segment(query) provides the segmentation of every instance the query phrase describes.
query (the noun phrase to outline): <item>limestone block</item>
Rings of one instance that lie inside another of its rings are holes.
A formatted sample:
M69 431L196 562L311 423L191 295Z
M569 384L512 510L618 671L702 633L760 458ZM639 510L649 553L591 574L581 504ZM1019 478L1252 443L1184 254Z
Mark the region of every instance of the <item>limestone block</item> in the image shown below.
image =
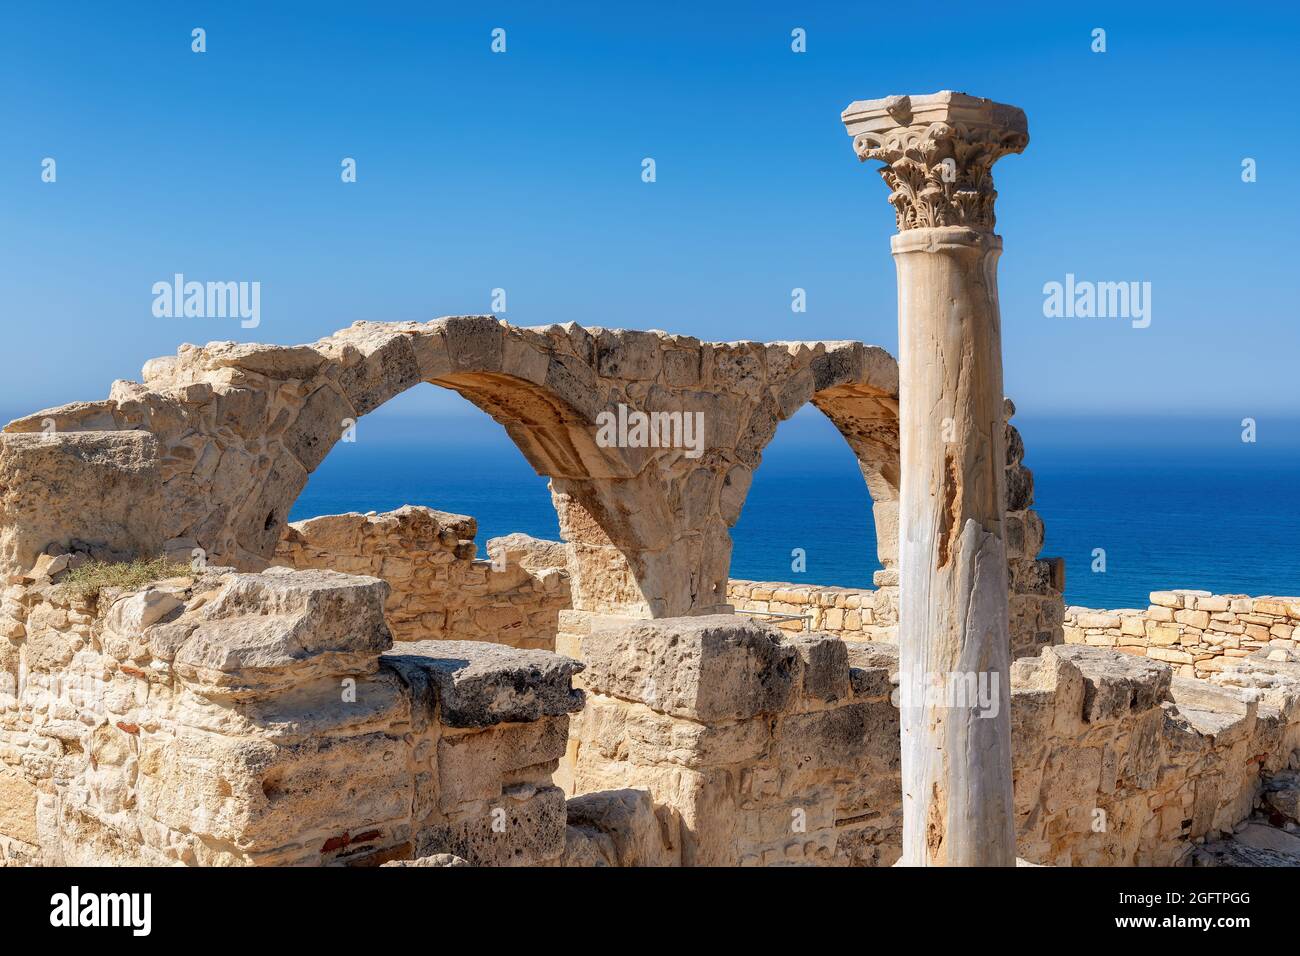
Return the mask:
M648 704L656 710L705 722L742 718L783 710L796 692L801 666L798 651L785 640L781 630L736 616L710 615L697 617L639 621L604 619L593 622L591 633L583 639L583 653L589 669L583 677L587 686L604 694Z
M568 735L568 715L544 717L527 723L505 723L486 728L475 728L463 733L445 732L437 742L438 803L443 812L452 813L460 806L497 797L510 784L537 777L548 778L556 763L565 753Z
M1069 745L1054 752L1049 756L1042 777L1041 806L1047 814L1056 815L1075 807L1088 807L1095 804L1100 782L1103 762L1103 752L1101 748Z
M1029 509L1033 503L1033 489L1034 485L1032 472L1022 467L1011 467L1006 469L1005 494L1005 507L1007 511L1021 511Z
M1176 717L1171 715L1171 723L1181 723L1196 734L1199 743L1212 741L1215 746L1228 746L1235 742L1246 738L1253 727L1254 720L1251 716L1238 713L1199 709L1189 706L1180 706Z
M765 720L752 719L716 724L704 724L663 714L640 705L625 709L626 755L633 763L663 765L675 764L694 769L733 766L761 758L770 744L770 728ZM618 752L617 745L607 739L604 749L608 752ZM606 733L619 723L610 721L601 727Z
M1126 616L1121 619L1120 629L1122 634L1127 635L1140 637L1145 635L1145 630L1144 623L1141 617L1135 616Z
M664 825L656 814L653 801L647 790L623 789L583 794L569 799L566 806L569 833L566 844L566 858L571 851L568 843L585 840L599 843L601 860L596 865L621 866L680 866L678 851ZM566 859L566 866L576 864Z
M1139 712L1156 707L1167 697L1172 676L1170 668L1152 661L1127 655L1114 655L1101 650L1080 645L1070 645L1051 649L1054 655L1075 665L1084 678L1083 716L1089 722L1118 718L1131 711Z
M1286 618L1288 611L1288 605L1287 600L1270 597L1257 597L1252 600L1252 609L1255 614L1262 615L1272 615Z
M334 738L319 736L288 747L254 739L225 737L204 733L184 732L173 738L144 738L140 743L138 798L143 814L173 831L194 832L232 846L227 863L322 863L326 855L345 849L356 834L380 831L366 844L399 841L413 794L406 745L398 738L375 734Z
M399 675L433 716L450 727L484 727L506 722L529 721L576 712L582 708L583 694L572 687L572 677L585 666L574 660L544 651L517 649L502 645L471 641L422 641L405 643L381 657L384 667Z
M479 372L499 371L502 367L504 348L504 325L491 315L454 316L440 321L452 369Z
M784 637L783 641L796 649L802 664L802 672L800 692L807 699L829 703L835 703L847 700L850 694L848 653L843 640L832 635L815 633L802 633Z
M1163 625L1156 622L1148 621L1145 628L1147 636L1152 646L1167 647L1178 643L1182 632L1177 626Z
M515 565L530 570L540 570L565 566L567 562L567 547L561 542L549 541L516 532L508 535L489 539L486 544L487 553L495 557L500 556L507 565Z
M1119 628L1121 624L1121 619L1118 613L1094 612L1086 612L1076 615L1076 625L1086 629L1093 628L1105 629L1110 628Z
M392 645L391 637L382 614L388 586L379 579L356 577L329 571L299 571L272 567L261 574L230 574L214 597L197 610L173 622L172 629L149 639L161 650L179 627L188 631L175 655L176 672L204 693L217 696L298 682L320 674L369 673L376 668L378 654Z
M89 635L70 625L66 609L42 602L33 608L26 620L25 663L29 671L46 672L56 671L67 666L76 654L89 640Z
M172 614L184 606L184 600L173 591L150 587L115 601L110 610L107 620L108 628L120 634L132 634L140 632Z
M51 544L63 552L74 551L73 544L101 559L151 557L160 554L164 537L160 516L164 513L158 441L144 431L92 432L0 435L0 565L11 573L25 572Z
M360 414L333 382L322 385L313 391L282 438L283 443L307 471L315 470L333 446L342 436L348 419L355 420Z
M16 772L0 764L0 835L31 845L39 845L40 839L37 828L37 788Z
M1257 694L1243 689L1211 684L1199 680L1176 677L1170 681L1170 698L1181 707L1252 717L1256 714L1258 706Z
M339 385L358 415L363 415L419 382L421 376L410 336L404 334L380 332L372 336L352 338L344 348L344 362L338 376Z
M283 452L267 463L266 472L258 477L254 493L232 523L238 545L248 555L262 559L262 564L273 554L276 544L286 528L289 509L307 483L308 472L289 452ZM221 468L225 467L224 455Z
M825 711L790 715L779 720L773 734L773 757L780 767L797 768L801 771L830 770L851 766L862 758L871 737L885 734L889 726L886 712L893 708L882 708L863 703L855 703Z
M534 866L557 860L564 852L566 831L565 800L563 792L557 787L522 783L508 788L497 799L480 803L473 811L452 819L432 819L416 830L413 851L418 858L439 853L449 853L464 859L472 866Z
M1194 658L1192 654L1167 647L1152 646L1148 648L1147 657L1155 660L1178 664L1194 664Z
M1208 611L1198 610L1180 610L1175 612L1175 621L1179 623L1202 629L1209 627L1210 617Z

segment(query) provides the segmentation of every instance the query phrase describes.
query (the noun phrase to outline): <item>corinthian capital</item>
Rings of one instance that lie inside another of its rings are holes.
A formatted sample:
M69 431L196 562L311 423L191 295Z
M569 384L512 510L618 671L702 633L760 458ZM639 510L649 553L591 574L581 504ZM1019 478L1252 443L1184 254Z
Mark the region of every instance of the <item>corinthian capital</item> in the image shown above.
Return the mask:
M1022 109L959 93L944 91L924 96L893 96L883 99L855 101L841 115L860 160L879 160L885 164L879 171L891 191L888 201L894 206L899 230L959 225L991 233L995 222L992 164L1003 155L1022 152L1028 142L1027 121Z

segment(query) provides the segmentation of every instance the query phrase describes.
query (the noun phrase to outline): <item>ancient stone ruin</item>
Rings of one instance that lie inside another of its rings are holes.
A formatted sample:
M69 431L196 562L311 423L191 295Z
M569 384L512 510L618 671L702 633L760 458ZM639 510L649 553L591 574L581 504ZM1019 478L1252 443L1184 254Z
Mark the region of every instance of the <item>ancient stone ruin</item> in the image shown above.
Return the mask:
M411 325L361 324L308 347L214 344L146 364L143 384L116 382L107 401L54 408L11 423L0 439L0 536L6 580L0 623L0 849L8 863L368 864L449 854L477 865L893 864L900 852L896 533L898 475L897 364L881 350L855 343L705 343L672 335L560 327L523 330L483 316ZM1300 742L1300 664L1278 659L1282 644L1255 642L1232 669L1178 677L1160 660L1065 642L1090 619L1074 612L1066 629L1059 563L1038 557L1043 536L1018 435L1007 423L1005 473L1012 647L1011 704L1019 855L1038 863L1166 863L1186 859L1197 841L1242 822ZM473 519L418 507L284 523L295 496L348 422L423 381L456 388L498 420L550 483L566 540L494 539L478 559ZM810 400L831 417L855 451L872 494L883 569L871 591L728 580L729 532L776 423ZM595 413L621 401L639 408L707 410L708 451L695 461L676 449L606 449L593 441ZM184 563L180 576L84 595L61 583L79 564L162 555ZM1236 628L1246 611L1193 596L1208 616L1172 626ZM1275 599L1271 621L1300 620L1300 601ZM1091 829L1095 809L1112 821L1103 834ZM807 617L734 616L732 608Z
M424 323L360 323L307 346L212 343L146 362L139 382L115 381L107 399L47 409L9 423L0 438L0 862L12 864L741 866L746 865L888 866L905 859L903 778L908 705L908 616L960 607L1007 621L943 652L982 648L1007 684L977 702L988 721L945 730L997 742L1008 762L1015 857L1041 865L1175 864L1287 855L1287 846L1242 844L1253 815L1295 827L1300 749L1300 665L1294 652L1300 600L1160 591L1147 611L1065 609L1063 563L1040 555L1044 533L1011 404L1001 396L1000 355L977 322L969 330L990 364L951 392L943 381L908 384L884 349L856 342L706 342L684 335L560 325L525 329L488 316L457 316ZM479 559L474 518L420 507L287 521L308 477L356 419L422 382L456 391L498 422L550 487L563 541L497 537ZM861 156L886 161L908 310L969 298L969 314L994 323L991 162L1024 146L1022 113L955 93L854 104L844 116ZM855 454L871 496L881 569L871 590L730 579L731 532L776 426L809 402L830 418ZM945 444L908 404L908 387L949 403L962 440ZM602 441L602 419L642 413L654 441ZM967 849L952 829L914 852L963 863ZM904 549L922 549L943 579L902 575ZM86 568L156 569L86 586ZM956 154L961 177L927 184L926 172ZM938 512L904 480L904 472L934 482ZM697 447L678 440L694 420L704 427ZM934 520L934 535L909 539L907 530Z

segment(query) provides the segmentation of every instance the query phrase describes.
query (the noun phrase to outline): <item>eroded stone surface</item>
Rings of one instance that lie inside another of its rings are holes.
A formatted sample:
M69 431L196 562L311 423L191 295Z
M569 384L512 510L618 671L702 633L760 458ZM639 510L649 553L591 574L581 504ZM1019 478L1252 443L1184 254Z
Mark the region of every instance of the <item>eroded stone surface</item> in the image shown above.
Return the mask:
M739 616L718 615L658 622L596 621L582 645L588 671L584 678L585 686L604 694L647 703L675 716L709 720L746 718L781 710L796 691L802 664L796 650L772 628Z
M564 849L565 805L551 778L566 745L569 712L582 704L568 680L579 666L550 654L475 643L416 643L395 659L380 655L393 643L382 612L387 585L378 579L329 571L272 568L258 574L216 569L126 592L110 589L81 600L59 584L69 562L49 561L56 574L32 581L21 595L25 634L0 671L0 862L83 865L307 865L384 862L451 852L476 865L557 863Z
M585 667L582 663L550 653L471 641L422 641L407 643L383 656L383 663L413 687L427 685L433 692L439 720L451 727L482 727L505 722L534 721L546 716L566 715L582 709L582 694L571 687L571 678Z

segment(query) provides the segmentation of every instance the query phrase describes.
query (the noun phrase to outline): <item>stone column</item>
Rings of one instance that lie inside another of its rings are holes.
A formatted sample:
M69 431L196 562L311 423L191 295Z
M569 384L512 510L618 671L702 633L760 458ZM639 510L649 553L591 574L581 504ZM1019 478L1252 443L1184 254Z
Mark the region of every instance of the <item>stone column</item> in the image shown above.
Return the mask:
M1015 865L1015 846L1010 741L1007 576L1003 522L1005 449L999 309L995 273L1002 240L994 234L992 165L1000 156L1022 151L1028 141L1026 117L1020 109L948 91L930 95L854 102L842 116L860 160L880 160L900 232L892 238L899 288L901 487L899 514L900 558L900 712L904 825L902 865Z

